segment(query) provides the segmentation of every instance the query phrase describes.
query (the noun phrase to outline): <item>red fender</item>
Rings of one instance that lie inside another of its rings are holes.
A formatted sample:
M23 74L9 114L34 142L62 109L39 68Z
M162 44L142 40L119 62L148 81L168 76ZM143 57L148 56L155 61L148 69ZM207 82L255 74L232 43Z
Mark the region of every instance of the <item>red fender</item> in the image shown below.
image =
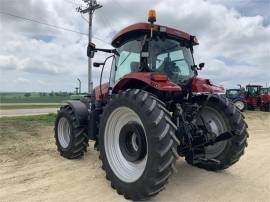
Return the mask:
M153 81L151 77L153 73L149 72L133 72L135 73L130 73L126 75L121 79L117 82L113 89L113 92L117 92L120 90L124 89L125 86L128 82L133 81L140 81L146 84L147 85L152 87L160 91L168 91L173 92L178 91L182 91L182 88L178 85L174 83L169 80L163 81ZM136 86L133 87L136 88Z
M192 81L192 92L195 93L213 93L222 94L226 92L222 86L217 86L212 83L209 79L195 78Z

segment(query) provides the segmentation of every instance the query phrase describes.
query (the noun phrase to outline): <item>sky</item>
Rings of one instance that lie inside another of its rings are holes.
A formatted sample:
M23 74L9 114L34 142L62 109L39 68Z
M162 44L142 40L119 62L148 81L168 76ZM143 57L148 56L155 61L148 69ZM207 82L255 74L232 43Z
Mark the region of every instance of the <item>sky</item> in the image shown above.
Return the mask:
M147 22L147 11L154 8L157 13L157 23L173 27L197 36L200 45L195 47L194 55L196 63L205 62L205 68L199 72L199 77L211 79L215 84L222 85L228 88L237 88L237 84L255 84L270 85L270 0L163 0L97 0L103 7L95 12L93 24L93 41L97 47L110 48L110 41L116 33L128 25L138 22ZM82 91L87 91L87 62L86 49L88 41L87 34L88 30L87 15L83 16L75 11L77 7L83 4L81 0L0 0L0 91L33 92L72 91L78 86L77 78L82 79ZM39 24L3 14L3 12L76 31L76 33ZM99 82L100 68L93 68L93 80L95 86ZM94 61L101 62L109 55L102 53L95 55ZM105 70L104 83L108 78L111 64L107 63Z

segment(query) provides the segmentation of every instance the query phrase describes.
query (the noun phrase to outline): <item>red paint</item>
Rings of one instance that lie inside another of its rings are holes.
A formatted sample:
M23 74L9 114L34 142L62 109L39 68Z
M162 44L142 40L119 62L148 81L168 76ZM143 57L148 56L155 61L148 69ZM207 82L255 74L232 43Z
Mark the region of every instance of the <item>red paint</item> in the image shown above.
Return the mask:
M225 93L225 91L223 87L221 86L217 86L212 83L209 79L195 78L193 78L192 83L192 92L195 93Z
M151 29L151 25L148 23L138 23L129 26L125 28L118 33L117 33L115 37L113 38L112 43L113 46L117 46L118 41L125 35L129 33L138 31L143 30L149 30ZM166 33L171 36L174 37L181 39L189 40L191 39L191 35L185 32L169 27L156 24L155 24L153 29L155 30L159 30L160 26L162 27L166 27ZM196 40L195 39L194 45L198 45L198 41Z
M109 90L109 83L105 83L101 85L101 87L103 98L106 98L108 96ZM102 98L100 90L100 86L98 85L99 86L95 87L95 96L96 100L101 100Z
M246 103L249 105L253 106L254 108L257 107L258 102L259 98L258 96L247 96L246 99Z
M158 90L163 91L182 91L182 88L176 84L168 80L167 81L157 82L153 81L151 78L152 73L150 72L133 72L135 73L130 73L126 75L119 81L116 84L113 89L113 92L117 92L120 90L122 90L127 83L128 82L132 80L136 81L135 80L144 82L145 84L150 86ZM133 87L136 88L136 86Z
M262 105L266 104L270 102L270 95L261 95L260 97L261 103Z

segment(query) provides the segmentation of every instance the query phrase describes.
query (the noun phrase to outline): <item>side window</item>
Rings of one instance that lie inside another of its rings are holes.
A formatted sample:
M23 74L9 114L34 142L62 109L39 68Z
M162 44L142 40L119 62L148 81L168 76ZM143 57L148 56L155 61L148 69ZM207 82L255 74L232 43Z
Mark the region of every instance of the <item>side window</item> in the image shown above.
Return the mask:
M176 50L178 51L174 51L170 53L170 55L171 61L175 62L177 67L180 69L180 72L182 76L186 76L190 75L190 69L188 65L188 64L184 58L183 51L181 50Z
M165 54L161 54L157 56L156 63L156 69L159 69L162 64L163 64L164 60L168 55L166 52Z
M140 61L140 41L135 40L133 41L128 42L121 47L118 51L120 55L116 60L116 66L115 79L113 80L117 81L118 80L125 75L131 72L136 72L139 67Z
M140 55L138 53L134 53L125 51L122 51L119 58L117 65L117 69L115 77L115 80L117 80L124 76L125 75L129 73L134 71L134 69L132 69L134 63L139 63L140 59Z

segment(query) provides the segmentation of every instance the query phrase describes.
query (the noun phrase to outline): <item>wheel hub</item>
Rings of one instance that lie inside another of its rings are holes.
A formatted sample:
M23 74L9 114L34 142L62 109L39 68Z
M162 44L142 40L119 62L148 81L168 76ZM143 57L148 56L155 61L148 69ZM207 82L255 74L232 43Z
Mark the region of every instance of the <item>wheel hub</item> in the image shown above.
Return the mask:
M59 121L57 131L58 129L58 139L60 144L63 148L67 148L70 142L71 131L71 127L69 122L67 118L66 117L62 117Z
M146 164L148 156L147 152L148 148L145 130L142 122L139 116L134 111L127 107L122 106L115 109L110 115L108 119L105 127L104 142L105 151L108 162L111 168L117 177L123 181L131 183L135 181L143 174Z
M135 162L144 158L146 154L146 144L145 135L143 129L138 123L134 122L129 122L121 129L120 134L119 141L120 149L123 155L126 159L127 160L131 162Z

